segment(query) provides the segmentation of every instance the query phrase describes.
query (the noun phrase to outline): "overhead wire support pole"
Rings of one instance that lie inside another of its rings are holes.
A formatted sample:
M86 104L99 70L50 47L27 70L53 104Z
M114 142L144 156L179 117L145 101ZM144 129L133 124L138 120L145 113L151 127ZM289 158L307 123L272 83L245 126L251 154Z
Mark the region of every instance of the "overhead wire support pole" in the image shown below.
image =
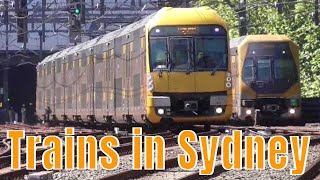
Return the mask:
M247 33L247 10L246 8L247 4L246 0L239 0L238 17L239 15L239 32L240 36L242 36L247 35L248 31Z
M6 0L4 1L5 5L5 17L6 35L6 60L4 64L3 79L3 104L4 108L9 108L9 104L8 100L9 95L8 94L9 90L8 83L8 75L9 59L9 42L8 27L9 23L8 4L8 0Z
M46 4L46 0L42 0L42 10L41 8L42 12L41 16L42 24L42 41L39 42L41 43L45 42L45 14Z

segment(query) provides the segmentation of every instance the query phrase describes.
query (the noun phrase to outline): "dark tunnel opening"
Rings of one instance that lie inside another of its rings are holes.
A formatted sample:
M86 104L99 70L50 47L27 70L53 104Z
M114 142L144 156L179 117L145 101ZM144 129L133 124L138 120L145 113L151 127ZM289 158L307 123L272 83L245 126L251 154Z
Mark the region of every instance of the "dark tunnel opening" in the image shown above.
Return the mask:
M26 122L30 123L34 123L35 122L35 118L34 116L35 112L36 94L36 66L35 66L31 64L26 64L18 66L9 69L9 93L8 97L9 101L9 107L12 107L14 111L18 113L19 117L19 123L21 120L21 109L23 104L25 105L26 111Z

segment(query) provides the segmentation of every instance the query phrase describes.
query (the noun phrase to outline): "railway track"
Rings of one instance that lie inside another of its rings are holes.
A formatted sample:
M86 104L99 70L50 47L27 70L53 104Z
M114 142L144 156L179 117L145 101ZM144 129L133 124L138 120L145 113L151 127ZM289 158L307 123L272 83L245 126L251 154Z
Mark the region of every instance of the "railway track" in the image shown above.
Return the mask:
M108 176L101 178L101 180L124 179L162 179L164 178L171 179L171 178L183 180L207 179L209 179L216 177L225 172L228 172L222 166L221 164L216 165L214 174L210 176L200 176L198 170L189 172L187 172L179 168L177 156L166 160L165 163L166 170L162 171L152 170L153 171L147 170L131 170L123 171L113 175ZM300 132L295 131L292 129L271 129L271 135L282 135L288 139L291 135L301 135L312 134L313 132L317 135L317 131L309 130L304 130ZM230 128L235 130L236 129L248 130L252 131L254 130L258 131L266 128L265 127L257 128L250 128L242 127L244 128L225 127L227 131ZM310 145L315 144L320 144L320 136L310 139ZM221 156L221 146L219 146L217 152L217 156ZM201 152L197 151L198 157L198 161L201 156ZM289 142L288 146L289 152L291 149L291 145ZM271 136L269 136L265 138L266 143ZM265 153L266 153L265 157L269 157L267 155L268 151L266 149ZM224 128L219 127L219 132ZM179 178L179 174L185 174ZM242 143L242 147L244 147L244 140ZM244 156L241 161L244 162ZM226 134L221 134L224 135Z
M320 157L318 157L318 159L308 167L307 168L304 173L300 176L296 178L296 180L300 180L313 179L320 180Z
M223 168L221 164L215 166L215 170L214 174L207 176L200 176L198 171L196 172L191 173L191 174L181 178L178 180L194 180L207 179L211 179L217 177L222 174L228 171ZM312 173L315 174L314 172L320 172L319 170L320 166L320 162L318 162L317 160L315 168L312 164L312 167L310 167L310 170L306 170L307 173L308 174L300 176L303 178L297 178L300 180L313 179L312 176L310 176ZM310 138L310 145L319 144L320 142L320 137ZM268 154L267 155L268 151L266 148L265 153L265 160L267 160ZM291 143L288 143L288 150L291 151ZM242 162L245 162L245 157L242 157ZM289 136L287 135L283 137L286 137L288 140ZM265 138L266 142L270 138ZM244 166L244 163L243 164Z
M2 139L2 141L0 141L0 157L10 154L10 152L11 148L10 143L7 142L7 139Z
M144 170L144 166L142 169L143 170L129 170L125 171L109 176L100 179L102 180L106 180L121 179L129 179L144 176L150 174L156 173L158 171L154 170L152 171L148 170ZM178 162L177 157L173 157L175 158L172 158L165 160L165 167L168 168L173 168L178 166ZM197 133L197 136L208 136L219 135L221 134L217 131L208 131L210 132ZM177 137L171 139L177 142ZM198 157L202 157L201 156L199 156L200 151L199 153L198 151Z
M42 149L37 149L36 154L37 162L35 171L28 171L26 168L26 153L24 152L21 153L21 161L22 165L20 170L12 170L10 169L11 161L11 156L9 155L1 157L0 158L0 179L9 180L13 178L18 178L16 179L22 178L30 172L41 171L45 170L44 169L41 163L42 154L48 149L47 148L40 148ZM132 146L131 139L132 141L132 136L128 136L124 137L120 137L118 138L120 145L119 147L115 148L114 149L118 152L119 156L123 156L131 153L132 151ZM161 133L149 134L145 134L142 136L148 135L150 136L155 135L159 135L163 137L165 139L166 147L169 147L175 145L176 143L177 138L173 136L176 136L171 132L159 132ZM99 140L103 137L104 133L104 132L100 131L98 132L84 132L73 135L74 137L79 136L87 136L91 135L96 137L98 141ZM97 157L104 155L105 155L99 148L97 152ZM54 134L57 135L57 134L61 137L63 137L64 133L58 133L58 132ZM63 160L63 165L64 163L64 158Z
M267 127L243 127L221 126L213 127L213 130L208 132L197 133L197 136L203 136L218 135L222 136L231 134L232 130L241 130L244 132L243 135L248 135L249 132L252 135L261 135L267 138L273 135L282 135L286 136L295 135L301 136L302 135L311 135L318 136L320 131L313 128L305 128L298 130L293 127L265 128ZM121 168L118 172L109 171L111 175L100 177L102 179L119 179L138 178L151 177L156 174L161 173L168 171L169 172L178 167L177 155L174 157L166 158L165 164L166 170L164 171L134 170L136 171L131 170L131 166L126 170L125 168ZM21 169L16 171L10 170L10 165L11 155L0 157L0 179L24 178L22 177L33 171L27 171L24 164L26 162L24 161ZM128 160L131 158L130 155L132 152L132 138L129 134L129 136L119 137L120 146L115 149L121 157ZM159 132L161 133L149 134L144 135L158 135L162 136L165 140L166 147L166 151L169 150L174 151L180 147L177 144L177 136L171 132ZM78 134L76 132L74 136L82 135L86 136L91 135L95 136L99 140L105 135L104 132L86 132L84 131ZM36 171L40 171L44 170L42 165L40 159L43 153L47 149L37 149L36 155L39 160L36 167ZM193 173L189 171L189 175L182 178L197 179L198 175L198 171ZM214 175L222 174L226 171L220 166L216 166ZM63 138L64 134L60 132L56 132L52 133ZM104 155L101 151L98 150L97 155L98 157ZM311 141L314 142L320 142L320 138L316 138ZM25 161L25 153L22 152L22 157ZM201 151L197 151L199 157L201 157L200 152ZM217 153L221 152L220 146ZM212 176L208 176L208 178L212 178ZM42 134L45 136L46 134Z

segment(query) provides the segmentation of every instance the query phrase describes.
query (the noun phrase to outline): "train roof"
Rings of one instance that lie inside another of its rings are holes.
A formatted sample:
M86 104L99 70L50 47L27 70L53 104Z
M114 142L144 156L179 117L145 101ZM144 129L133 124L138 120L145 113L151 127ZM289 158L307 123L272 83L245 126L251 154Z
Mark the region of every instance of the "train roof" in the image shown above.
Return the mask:
M115 38L120 37L140 28L146 26L150 30L153 26L170 25L189 25L196 24L200 25L217 24L222 26L226 29L226 24L224 20L213 10L209 7L189 8L177 8L165 7L160 10L144 18L125 27L98 37L93 39L65 49L48 56L41 62L37 65L42 65L60 58L62 58L77 52L81 52L86 49L92 48L100 44L106 44L111 40Z
M205 7L189 8L175 8L167 7L163 8L159 11L155 15L152 19L147 25L147 26L149 30L156 26L161 26L166 25L164 26L177 25L178 22L179 24L180 25L208 25L213 24L220 25L226 29L227 29L227 26L225 20L220 16L211 8L207 6L203 6Z
M44 64L48 62L53 61L56 59L60 58L73 54L77 52L80 52L85 49L101 44L106 43L115 38L121 36L139 28L145 25L147 21L148 21L153 17L155 13L152 14L140 20L125 27L108 33L104 35L99 36L91 40L83 42L75 46L72 46L60 51L46 57L43 61L39 63L39 65Z
M230 40L230 48L233 48L241 46L246 43L255 42L277 42L284 41L288 42L289 41L293 42L288 36L284 35L245 35L247 36L243 36L236 38Z

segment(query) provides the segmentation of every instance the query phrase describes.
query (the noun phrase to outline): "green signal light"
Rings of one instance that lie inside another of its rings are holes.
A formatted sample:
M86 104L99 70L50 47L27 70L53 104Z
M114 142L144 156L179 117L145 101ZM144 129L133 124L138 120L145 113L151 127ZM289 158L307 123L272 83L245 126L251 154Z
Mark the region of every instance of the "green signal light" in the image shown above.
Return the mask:
M78 15L80 14L80 10L79 9L75 9L75 14Z

